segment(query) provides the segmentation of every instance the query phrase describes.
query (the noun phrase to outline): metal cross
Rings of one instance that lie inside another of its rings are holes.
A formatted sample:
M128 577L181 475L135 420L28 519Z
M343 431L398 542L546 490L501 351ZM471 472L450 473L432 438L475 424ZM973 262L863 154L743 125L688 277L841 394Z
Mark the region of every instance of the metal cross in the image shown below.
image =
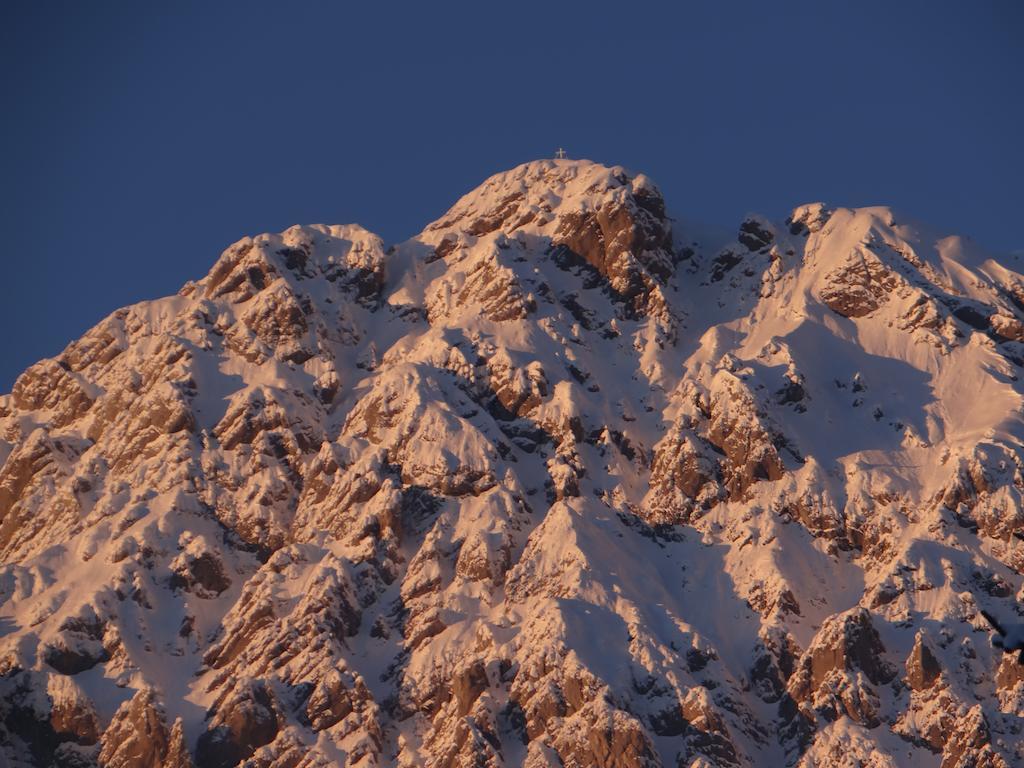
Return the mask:
M556 154L556 158L559 159L565 159L566 155L565 150L561 147L557 150Z

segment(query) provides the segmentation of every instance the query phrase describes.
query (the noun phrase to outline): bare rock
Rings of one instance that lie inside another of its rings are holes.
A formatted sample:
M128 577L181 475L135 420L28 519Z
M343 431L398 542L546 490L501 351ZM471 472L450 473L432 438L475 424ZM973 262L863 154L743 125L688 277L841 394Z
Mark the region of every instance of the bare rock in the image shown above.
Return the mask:
M826 277L826 285L822 289L820 295L822 302L836 313L848 318L858 318L872 313L888 300L890 295L900 283L899 278L872 252L858 249L851 252L845 264L838 267Z
M948 736L943 750L940 768L1005 768L1010 768L1005 759L992 748L989 725L980 705L975 704L965 716L957 719L952 732Z
M99 740L101 730L99 718L93 705L89 698L75 682L73 678L61 675L51 675L47 684L47 691L51 701L50 723L58 739L73 741L77 744L88 746L96 744Z
M867 680L876 685L886 684L896 676L896 669L884 658L885 650L873 625L870 612L863 608L855 608L845 613L828 619L819 630L810 646L802 656L788 685L789 694L798 702L807 700L826 680L829 674L835 671L863 672Z
M820 231L828 221L833 213L824 203L815 203L795 208L786 221L792 235L806 235Z
M215 704L210 716L208 730L201 735L197 744L196 763L201 768L228 768L251 756L257 748L273 741L278 732L279 726L277 707L272 695L263 683L251 680L242 680L235 685L227 696Z
M227 574L223 563L216 553L211 551L204 551L198 554L184 552L173 561L171 567L172 575L170 581L171 588L180 588L204 598L216 597L231 585L231 580Z
M723 452L727 461L723 467L724 482L731 498L741 498L749 486L758 481L781 479L785 469L777 450L769 427L755 399L740 379L724 369L715 374L710 403L711 417L708 427L708 440Z
M61 624L56 637L42 645L40 652L41 658L54 669L63 674L72 675L85 671L110 658L110 653L104 645L105 624L90 605L85 605L77 616L68 617Z
M998 688L1006 690L1013 689L1019 682L1024 681L1024 665L1019 664L1018 654L1014 653L1007 653L1002 655L995 677L995 681Z
M354 711L357 702L361 695L365 698L365 693L355 689L355 684L349 676L336 669L331 669L325 677L317 682L307 702L305 712L314 731L319 731L329 728L345 718Z
M644 518L651 523L686 523L694 508L708 507L720 499L721 470L715 451L708 443L690 430L678 426L671 430L655 445L650 482L652 489L647 507L650 511Z
M774 227L762 217L756 216L749 216L740 224L738 239L749 251L757 251L768 248L774 242L775 236Z
M469 308L496 322L524 319L536 309L536 303L532 296L525 290L513 270L503 264L499 252L493 252L490 257L475 262L458 284L444 280L439 283L434 294L427 300L427 319L435 325L460 310Z
M659 762L649 736L639 721L634 717L624 712L595 702L579 712L573 719L573 725L561 731L553 744L565 766L595 766L599 768L654 768Z
M141 688L131 699L120 706L103 735L99 760L105 768L151 768L162 765L168 752L169 735L162 706L157 699L156 693L150 688Z
M183 727L182 720L177 717L171 729L166 753L161 768L193 768L193 761L186 742Z
M468 714L473 704L482 692L487 689L489 683L484 662L477 660L469 664L462 666L453 673L451 685L452 694L456 702L458 714L463 715Z
M94 400L88 393L87 388L77 376L67 370L56 360L49 359L41 361L24 372L16 381L11 394L16 407L26 410L48 410L53 412L53 425L59 427L70 423L85 414L93 404Z
M942 671L941 666L926 642L922 633L918 633L911 653L906 662L906 679L911 688L918 691L932 687L938 679Z

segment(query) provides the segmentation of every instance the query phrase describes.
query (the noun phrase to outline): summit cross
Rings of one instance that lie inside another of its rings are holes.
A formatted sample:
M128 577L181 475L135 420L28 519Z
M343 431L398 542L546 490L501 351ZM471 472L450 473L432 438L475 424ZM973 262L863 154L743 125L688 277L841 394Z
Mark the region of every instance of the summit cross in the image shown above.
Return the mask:
M566 154L564 149L560 147L557 151L555 156L556 158L561 160L566 158Z

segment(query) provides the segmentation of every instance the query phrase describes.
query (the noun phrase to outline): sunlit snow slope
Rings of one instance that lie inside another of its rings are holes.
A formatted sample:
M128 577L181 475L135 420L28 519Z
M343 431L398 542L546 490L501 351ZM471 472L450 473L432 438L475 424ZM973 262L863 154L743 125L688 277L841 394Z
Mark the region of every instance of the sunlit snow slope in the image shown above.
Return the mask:
M19 766L605 766L1010 766L1023 764L1024 667L991 648L981 609L1014 621L1024 568L1023 451L1024 277L965 241L905 220L890 209L802 206L783 223L748 216L733 242L712 242L674 222L650 179L585 161L536 161L490 178L412 240L390 248L360 226L310 226L244 239L228 248L207 276L171 297L118 310L58 356L26 370L0 405L0 765Z

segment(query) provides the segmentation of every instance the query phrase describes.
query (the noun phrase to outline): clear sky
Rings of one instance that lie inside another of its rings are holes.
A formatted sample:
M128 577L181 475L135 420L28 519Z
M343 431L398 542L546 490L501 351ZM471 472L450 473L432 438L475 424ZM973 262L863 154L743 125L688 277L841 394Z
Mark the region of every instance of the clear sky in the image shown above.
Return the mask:
M2 240L0 391L9 391L16 375L37 359L53 355L116 307L174 292L187 280L203 276L223 248L245 234L280 230L294 223L360 223L392 242L409 237L488 175L564 147L571 155L641 170L659 182L672 212L731 229L750 210L781 218L796 204L820 199L839 205L885 204L1001 252L1024 248L1024 4L1016 0L748 2L432 2L66 2L7 0L0 7L0 216Z

